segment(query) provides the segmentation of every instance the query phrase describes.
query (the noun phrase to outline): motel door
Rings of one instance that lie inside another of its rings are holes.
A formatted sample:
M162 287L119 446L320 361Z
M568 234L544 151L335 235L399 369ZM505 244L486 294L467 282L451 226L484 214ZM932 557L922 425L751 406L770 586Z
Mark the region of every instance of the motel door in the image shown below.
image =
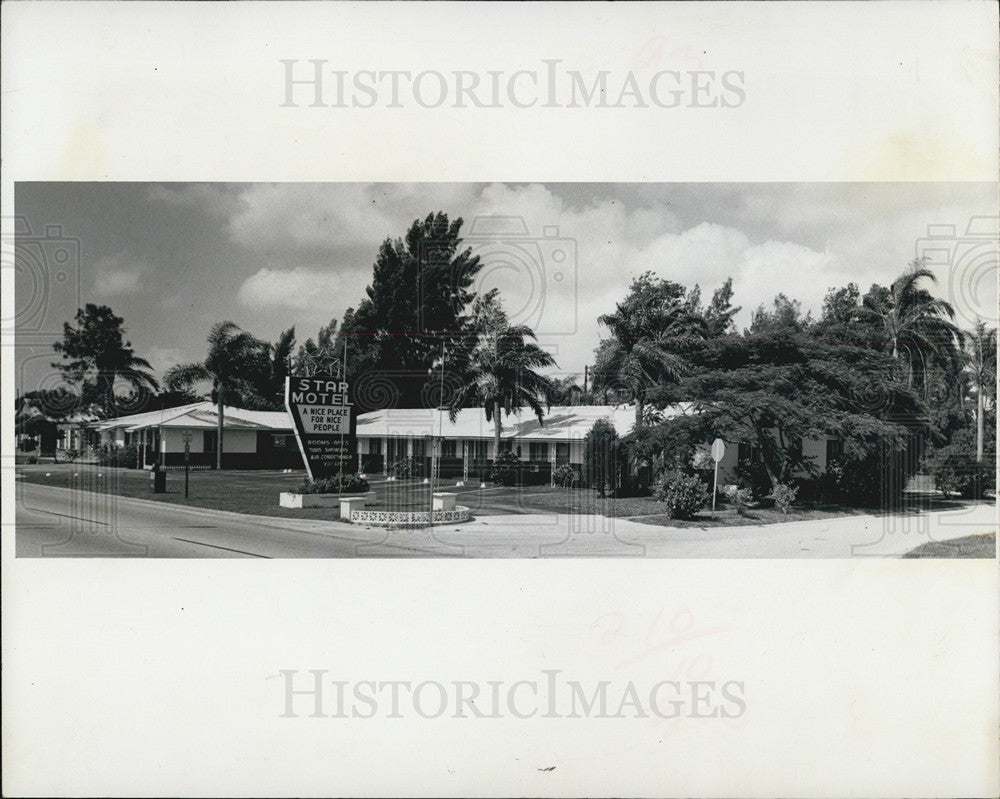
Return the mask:
M404 438L388 438L386 450L386 467L387 469L397 462L403 460L407 457L407 440Z

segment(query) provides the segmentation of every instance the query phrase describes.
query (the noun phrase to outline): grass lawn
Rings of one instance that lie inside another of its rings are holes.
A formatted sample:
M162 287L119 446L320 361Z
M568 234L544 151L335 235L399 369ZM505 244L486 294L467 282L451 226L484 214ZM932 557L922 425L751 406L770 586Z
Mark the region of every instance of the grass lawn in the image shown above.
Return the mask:
M925 543L906 553L901 557L908 558L981 558L992 559L996 557L996 533L988 533L968 536L946 541Z
M167 493L155 494L150 491L149 472L76 463L51 465L23 465L16 467L21 481L205 508L276 517L330 520L339 518L336 508L287 509L278 507L279 492L294 490L304 479L304 471L285 475L279 471L236 470L190 472L190 497L183 497L184 471L167 470ZM650 497L600 498L593 489L569 489L545 486L491 487L486 489L454 487L453 482L441 485L439 489L458 493L458 504L470 507L474 514L548 513L593 514L630 519L637 522L667 527L709 527L761 525L874 513L878 510L837 506L794 506L787 515L772 508L751 508L742 517L730 506L720 505L714 513L710 509L699 512L693 520L672 519L665 513L662 504ZM427 508L430 487L418 481L382 482L372 477L377 499L375 507L402 510ZM948 510L962 507L965 503L945 500L939 496L917 495L909 497L902 511Z
M143 470L122 469L77 463L20 467L21 481L182 505L258 515L310 519L338 519L337 509L316 508L290 509L278 507L279 492L292 490L304 480L304 472L284 474L279 471L190 471L189 498L184 497L184 470L167 470L166 493L157 494L150 492L150 472Z
M714 514L710 508L701 511L692 519L684 520L672 518L664 512L664 506L651 497L600 498L595 491L587 489L541 488L523 487L518 498L522 505L529 505L552 512L593 514L630 519L637 522L660 526L681 527L707 527L759 525L871 513L870 509L860 509L837 506L794 506L786 515L772 508L751 508L741 517L733 507L719 504Z

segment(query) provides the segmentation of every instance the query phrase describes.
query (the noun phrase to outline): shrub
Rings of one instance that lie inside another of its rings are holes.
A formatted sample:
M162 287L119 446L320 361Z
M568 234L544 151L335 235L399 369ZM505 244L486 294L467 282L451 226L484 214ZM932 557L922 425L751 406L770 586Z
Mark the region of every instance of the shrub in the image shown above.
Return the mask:
M726 485L722 492L727 501L734 505L738 515L745 516L747 511L753 500L753 495L749 489L735 485Z
M389 473L398 479L410 479L422 476L423 472L423 465L417 458L406 458L395 462L390 466Z
M972 431L963 429L956 433L949 444L943 447L933 449L924 457L923 468L934 477L937 488L946 494L958 494L967 499L978 499L994 489L995 477L995 446L991 437L987 436L984 449L984 459L981 463L976 461L975 437Z
M771 486L770 478L763 464L757 461L740 460L735 471L737 483L740 487L748 490L754 499L765 496L770 492Z
M490 480L498 485L511 486L518 484L519 475L521 464L520 460L516 454L511 451L501 452L499 458L495 459L492 465L490 473Z
M66 460L65 462L73 462L77 460L80 456L80 452L74 448L64 450L64 453Z
M798 493L798 488L783 484L780 484L771 491L770 497L774 502L777 509L783 514L787 514Z
M313 481L306 478L295 491L300 494L345 494L366 493L370 488L368 481L355 474L338 474L328 478L323 478Z
M585 437L585 448L584 461L589 483L598 490L599 495L603 497L609 491L614 492L618 487L620 475L621 443L613 425L608 420L598 419Z
M668 513L671 518L685 519L691 518L709 502L709 492L705 484L699 478L676 471L672 471L665 475L663 481L657 488L655 495L658 500L666 505Z
M96 453L97 463L102 466L113 467L128 468L135 469L139 467L138 454L134 447L126 447L122 448L106 444L98 448Z
M552 474L554 484L566 488L570 488L578 481L579 477L575 469L566 464L556 467Z

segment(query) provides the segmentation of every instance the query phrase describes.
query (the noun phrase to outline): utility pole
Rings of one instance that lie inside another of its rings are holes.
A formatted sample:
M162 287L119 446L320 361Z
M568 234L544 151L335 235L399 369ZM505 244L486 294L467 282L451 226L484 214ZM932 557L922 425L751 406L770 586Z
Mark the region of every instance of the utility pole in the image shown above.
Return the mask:
M583 384L583 393L585 394L587 393L589 370L589 365L585 365L584 377Z

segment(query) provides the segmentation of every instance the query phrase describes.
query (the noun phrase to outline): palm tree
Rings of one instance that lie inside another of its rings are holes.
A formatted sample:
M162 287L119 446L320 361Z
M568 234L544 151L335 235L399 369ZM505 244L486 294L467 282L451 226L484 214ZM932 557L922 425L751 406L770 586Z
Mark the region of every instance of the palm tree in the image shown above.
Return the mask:
M996 383L997 329L987 329L984 322L980 320L966 338L965 358L967 370L971 379L972 388L976 396L976 461L982 463L984 456L984 419L987 394Z
M597 320L611 331L613 338L599 348L599 362L595 367L595 378L601 375L605 384L614 381L629 390L635 404L635 428L642 426L647 392L663 379L678 379L685 370L686 361L681 355L685 341L704 338L705 322L697 312L697 294L684 297L684 288L678 284L656 278L650 271L633 280L628 297L617 305L615 313L603 315Z
M905 366L908 384L912 387L917 377L926 385L925 375L934 360L955 365L959 354L957 346L963 342L963 333L952 323L955 313L953 307L946 301L934 297L918 284L924 279L936 282L935 276L926 266L926 259L917 259L910 263L910 268L888 288L874 285L864 298L860 318L874 325L884 337L885 346L896 361Z
M82 309L78 309L75 318L79 328L74 328L68 323L64 323L63 340L55 343L52 348L63 356L65 363L52 363L53 367L61 371L71 383L80 384L82 388L82 397L85 402L94 402L105 416L112 415L116 404L115 384L123 381L137 391L148 389L158 390L159 385L150 372L152 367L147 360L135 355L131 343L123 338L123 318L115 315L110 307L88 304Z
M527 325L511 325L497 298L495 289L476 299L473 308L473 326L477 333L477 339L469 354L465 376L465 390L458 395L449 410L453 421L463 404L482 405L486 418L494 427L494 463L499 457L502 425L501 413L509 415L525 406L531 408L541 425L544 415L543 405L551 382L534 370L556 365L552 356L530 340L537 340L534 333Z
M247 388L243 397L243 407L259 410L283 410L286 377L291 373L293 359L292 352L295 346L295 330L294 326L282 333L274 344L260 342L258 355L254 373L247 375Z
M211 380L214 398L217 404L218 427L217 432L217 469L222 470L224 426L224 407L227 395L235 401L240 401L242 389L246 388L246 375L254 372L259 366L263 352L268 345L242 330L234 322L227 321L214 324L208 337L209 350L205 362L176 365L165 374L165 385L172 390L186 389L199 380Z

